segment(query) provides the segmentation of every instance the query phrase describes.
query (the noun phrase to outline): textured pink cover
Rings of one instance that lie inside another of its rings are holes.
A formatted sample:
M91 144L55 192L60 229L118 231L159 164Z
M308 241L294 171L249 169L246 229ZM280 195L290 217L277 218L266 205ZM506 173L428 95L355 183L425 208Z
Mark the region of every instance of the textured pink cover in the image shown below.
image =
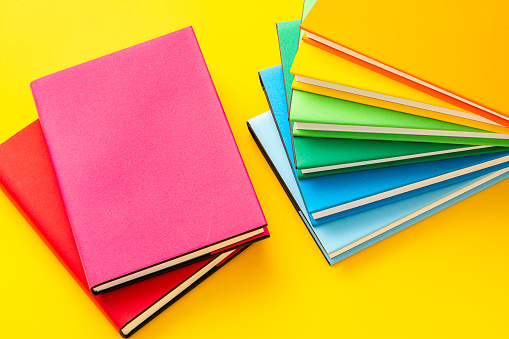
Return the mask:
M265 225L265 219L227 121L192 28L184 29L47 76L32 82L31 86L44 134L90 287L129 273Z

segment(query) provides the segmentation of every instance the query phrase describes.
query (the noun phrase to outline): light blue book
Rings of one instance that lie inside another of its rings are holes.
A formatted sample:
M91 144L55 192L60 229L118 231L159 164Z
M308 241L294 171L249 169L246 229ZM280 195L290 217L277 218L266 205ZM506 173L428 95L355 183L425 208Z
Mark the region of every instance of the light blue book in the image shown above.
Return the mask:
M484 189L508 177L509 172L507 168L481 175L447 186L347 217L322 224L318 226L313 226L299 189L294 168L289 162L287 152L282 142L278 129L271 113L267 112L247 121L249 128L255 140L315 241L319 247L329 264L334 264L404 229Z
M432 190L453 184L509 166L509 151L451 159L404 165L302 179L297 180L313 226L374 208ZM276 66L259 72L260 78L283 143L288 153L289 159L294 167L292 139L287 112L287 107L281 66Z

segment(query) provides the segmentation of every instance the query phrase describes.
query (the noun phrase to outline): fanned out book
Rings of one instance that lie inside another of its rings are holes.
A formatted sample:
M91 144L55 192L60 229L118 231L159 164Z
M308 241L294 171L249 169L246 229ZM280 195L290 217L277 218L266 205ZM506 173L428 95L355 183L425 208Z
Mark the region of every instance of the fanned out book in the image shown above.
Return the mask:
M429 142L444 142L508 146L501 140L485 140L492 138L507 139L508 129L489 120L466 111L460 112L457 107L453 107L449 104L370 70L344 58L336 57L327 46L320 44L322 48L315 47L316 41L308 39L305 35L297 53L294 47L300 33L294 22L279 24L278 29L283 67L291 61L292 71L297 75L296 90L302 84L304 90L347 100L323 100L322 110L324 105L335 105L336 119L330 120L332 116L316 115L320 108L309 111L309 99L315 97L315 103L321 96L308 95L292 105L293 117L298 123L295 129L307 131L334 131L343 133L328 133L337 136L347 137L356 132L358 137L378 139ZM362 106L365 112L372 111L380 116L390 115L386 119L352 120L351 118L358 117ZM409 114L398 112L387 113L387 109L421 115L429 119L418 119ZM499 132L503 135L486 135L486 131ZM456 123L445 123L428 118L440 119ZM350 112L351 119L344 119L347 112ZM369 105L355 105L355 101ZM295 90L295 99L300 91ZM401 107L412 108L409 110L401 109ZM478 121L475 124L467 119ZM308 136L317 136L311 132ZM389 101L393 106L386 106ZM357 99L351 95L359 95ZM343 119L338 120L338 114ZM447 118L444 114L451 115ZM291 57L295 57L295 63Z
M474 155L442 160L415 163L335 174L297 180L313 226L374 208L432 190L453 184L509 166L509 151ZM279 85L264 86L264 90L267 96L274 116L277 121L282 140L287 148L291 150L292 141L287 112L283 81L279 76ZM261 71L260 76L264 85L274 80L265 79L266 74L271 76L272 72ZM271 102L272 97L277 99L275 103ZM281 73L281 67L276 69ZM355 149L351 151L360 151L360 149Z
M386 6L378 3L367 12L376 24L365 25L364 3L344 4L329 0L323 1L305 0L301 20L276 24L282 65L260 71L259 76L271 111L247 121L250 131L330 265L339 261L507 177L509 173L509 130L505 115L487 109L480 115L478 109L487 108L474 102L454 95L435 86L398 69L395 62L406 58L405 45L395 31L401 27L396 19L381 29L388 34L389 45L397 45L398 55L391 59L392 49L385 47L376 27L385 25L385 18L379 14ZM403 63L407 70L426 71L437 79L447 79L457 83L463 77L458 68L453 76L444 71L437 48L432 47L435 59L427 61L420 68L417 54ZM433 36L420 19L408 26L413 33L423 34L425 43L431 47ZM415 8L415 4L407 5L401 1L391 0L388 6L393 16ZM432 5L425 5L425 11L438 22L441 28L449 24L440 21L440 11L432 11ZM410 51L421 53L422 49L415 38L409 44ZM500 87L501 76L490 66L490 79L496 77ZM348 20L338 22L337 17L349 13ZM447 56L459 55L447 45ZM497 31L492 35L502 42L503 33ZM491 97L502 108L505 101ZM361 30L360 41L356 41L356 31ZM465 24L464 19L455 18L454 22ZM483 27L483 32L490 32L494 27ZM475 60L469 55L467 63L475 64ZM461 90L477 82L469 81ZM501 16L496 14L496 23L501 22ZM407 15L404 20L412 20L412 15ZM392 60L390 65L379 61ZM476 76L478 84L484 81Z
M276 123L270 111L248 120L248 126L258 146L288 195L301 218L329 264L335 264L368 247L414 224L476 193L509 177L509 167L482 175L389 204L315 226L310 215L300 191L295 171L288 158L288 151L281 140L277 126L280 122Z
M291 88L293 77L290 70L298 50L303 33L300 29L300 20L277 23L277 29L285 88L292 127L295 134L293 138L294 152L299 178L303 178L404 164L504 151L506 147L492 147L487 144L506 144L505 135L494 133L485 133L481 130L377 107L315 94ZM278 86L280 75L277 70L264 69L265 86ZM303 17L304 19L317 1L304 0ZM348 77L348 72L339 72L338 76L343 80ZM273 106L281 105L279 98L272 98ZM490 135L502 138L497 140L483 138ZM320 67L315 65L323 63L314 61L312 67ZM302 43L302 49L306 50L306 45ZM354 79L362 78L357 74ZM349 137L356 139L343 139Z
M474 155L507 151L507 147L495 147L483 145L468 145L421 142L409 142L336 138L327 138L299 136L294 133L291 139L293 143L295 162L299 178L304 178L355 171L431 161L448 159ZM283 76L280 65L259 72L260 79L270 106L275 115L283 117L287 116L287 106L284 99ZM295 100L299 94L311 95L310 93L293 90L292 111L296 105Z

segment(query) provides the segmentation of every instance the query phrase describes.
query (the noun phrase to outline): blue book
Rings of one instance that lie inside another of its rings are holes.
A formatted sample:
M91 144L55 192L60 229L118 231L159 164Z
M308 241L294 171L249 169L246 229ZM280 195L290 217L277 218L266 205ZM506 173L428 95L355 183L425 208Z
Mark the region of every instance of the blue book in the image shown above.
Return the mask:
M453 184L509 166L509 151L458 158L351 172L297 180L313 225L317 225L333 220L374 208L432 190ZM273 115L290 160L295 168L293 152L291 131L287 113L287 105L281 66L276 66L259 72L260 78Z
M274 120L270 112L266 112L248 121L248 126L256 142L293 204L329 264L334 264L404 229L484 189L504 179L509 177L509 168L502 169L486 174L476 176L466 180L360 213L337 220L330 221L319 226L313 226L299 189L294 168L289 162L287 153Z

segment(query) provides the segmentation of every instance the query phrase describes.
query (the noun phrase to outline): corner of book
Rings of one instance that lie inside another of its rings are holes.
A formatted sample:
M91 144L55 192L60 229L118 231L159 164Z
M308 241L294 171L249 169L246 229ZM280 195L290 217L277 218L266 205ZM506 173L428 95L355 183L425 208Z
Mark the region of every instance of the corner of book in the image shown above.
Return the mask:
M33 94L37 87L37 83L38 84L40 79L36 79L32 81L31 81L29 85L32 93Z
M193 27L194 26L190 25L188 26L183 28L178 31L180 31L188 34L197 41L197 37Z
M261 72L260 70L258 73L260 82L262 89L263 90L266 97L267 99L267 95L263 79Z
M120 334L122 338L128 338L133 334L129 332L127 334L124 332L124 328L122 328L119 330L119 334Z

